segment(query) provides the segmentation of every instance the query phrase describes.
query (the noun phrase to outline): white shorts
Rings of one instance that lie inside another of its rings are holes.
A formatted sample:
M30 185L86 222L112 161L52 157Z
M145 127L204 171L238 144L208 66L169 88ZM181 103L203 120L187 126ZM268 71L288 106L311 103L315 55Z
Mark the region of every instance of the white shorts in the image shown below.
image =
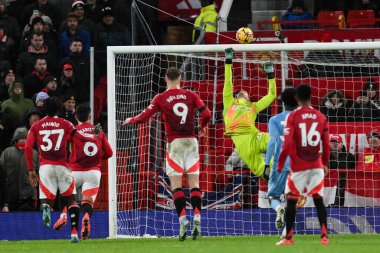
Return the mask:
M61 196L69 196L76 193L74 182L71 172L71 170L64 166L58 165L41 165L39 171L39 175L40 179L39 188L40 199L45 199L54 200L56 196L57 190L59 189Z
M72 173L75 181L75 185L76 189L82 189L82 196L86 196L91 197L94 202L96 198L98 193L100 182L101 176L101 172L98 170L90 170L88 171L73 171Z
M301 195L306 188L306 195L313 196L311 195L318 194L323 197L324 183L324 170L320 168L316 169L312 169L304 171L296 172L291 172L287 179L285 192L286 194L291 193L295 196Z
M179 176L183 174L194 174L199 175L199 157L198 142L196 138L178 138L167 144L166 159L166 174L169 176Z

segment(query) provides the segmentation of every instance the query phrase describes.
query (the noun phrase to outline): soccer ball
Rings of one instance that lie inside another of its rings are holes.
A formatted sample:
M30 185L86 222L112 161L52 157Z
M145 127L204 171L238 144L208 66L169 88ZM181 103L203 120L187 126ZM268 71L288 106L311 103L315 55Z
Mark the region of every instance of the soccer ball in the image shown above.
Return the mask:
M238 42L244 44L248 44L252 42L253 38L253 33L251 29L247 27L241 27L236 33L236 38Z

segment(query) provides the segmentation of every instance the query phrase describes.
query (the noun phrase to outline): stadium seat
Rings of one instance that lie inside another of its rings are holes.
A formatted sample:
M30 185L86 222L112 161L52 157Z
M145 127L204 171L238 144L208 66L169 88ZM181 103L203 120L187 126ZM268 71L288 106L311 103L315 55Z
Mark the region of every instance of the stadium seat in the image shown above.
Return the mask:
M347 22L349 27L352 28L374 27L374 26L376 22L375 18L375 14L373 10L350 10L348 13Z
M317 19L319 26L319 28L344 28L345 26L344 14L343 11L320 11L318 14Z

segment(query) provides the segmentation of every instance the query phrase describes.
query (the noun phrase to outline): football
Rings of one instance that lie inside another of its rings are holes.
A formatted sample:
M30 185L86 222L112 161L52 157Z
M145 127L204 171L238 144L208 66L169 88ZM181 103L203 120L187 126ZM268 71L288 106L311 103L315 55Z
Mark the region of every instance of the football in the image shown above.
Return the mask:
M236 38L238 42L244 44L248 44L252 42L253 38L253 33L251 29L247 27L241 27L236 33Z

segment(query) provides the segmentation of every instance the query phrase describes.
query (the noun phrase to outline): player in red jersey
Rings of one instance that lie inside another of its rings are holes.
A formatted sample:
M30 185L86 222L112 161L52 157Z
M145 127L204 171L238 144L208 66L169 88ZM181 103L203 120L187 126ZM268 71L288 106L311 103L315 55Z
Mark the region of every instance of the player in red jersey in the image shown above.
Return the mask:
M194 212L192 235L194 241L200 234L200 218L202 202L202 194L199 185L199 157L198 144L195 133L194 121L195 117L195 108L201 113L201 118L199 124L199 130L200 134L205 134L205 128L209 121L211 116L210 111L204 103L195 92L180 88L181 76L181 72L177 69L172 67L167 70L165 77L168 89L164 92L155 96L150 105L139 115L135 117L126 119L123 124L144 123L157 112L162 112L163 117L165 124L165 129L167 138L166 161L166 173L169 177L173 194L174 203L179 217L180 227L179 239L182 241L186 239L187 234L187 230L190 226L189 222L186 218L186 204L185 195L182 186L182 175L186 173L188 183L191 190L190 197Z
M101 163L102 159L107 159L111 157L113 152L105 134L101 132L98 138L92 141L83 142L83 141L77 139L73 139L71 144L72 150L69 162L69 167L72 171L76 189L82 189L82 198L81 207L84 214L82 221L81 236L82 240L86 240L89 236L90 232L90 220L93 213L93 204L96 198L100 184L101 174ZM96 127L90 123L91 115L91 108L87 106L79 105L76 111L76 120L79 122L76 128L80 134L91 134ZM66 223L67 220L66 207L61 214L60 218L53 227L56 229L61 229Z
M72 228L71 233L71 242L79 242L78 235L79 207L75 201L74 196L75 192L74 181L71 172L67 167L67 152L66 148L68 140L77 139L85 142L94 140L98 138L93 135L85 135L78 133L72 124L64 119L56 117L60 104L57 98L51 97L45 100L44 106L47 116L39 121L33 124L28 134L25 149L25 156L29 173L29 178L32 185L37 187L38 177L35 172L33 166L33 159L32 152L34 144L37 143L40 160L39 179L39 193L41 201L41 208L43 212L43 222L46 227L50 227L51 221L50 214L56 195L57 190L59 189L62 197L62 200L68 208L70 215ZM99 134L101 127L97 127L93 132Z
M295 243L292 238L294 227L293 229L296 213L296 206L298 198L306 187L307 195L312 196L317 210L318 217L321 227L321 244L328 244L329 240L327 234L327 216L326 209L323 202L324 178L328 171L329 157L330 154L328 124L325 116L319 111L311 107L311 87L307 85L299 85L297 88L297 99L299 107L288 115L284 132L285 139L279 159L278 171L281 172L284 166L287 157L290 156L290 167L291 171L288 177L286 185L285 194L287 194L287 205L285 213L286 229L286 236L276 245L287 245ZM320 149L322 143L323 152L321 158Z

